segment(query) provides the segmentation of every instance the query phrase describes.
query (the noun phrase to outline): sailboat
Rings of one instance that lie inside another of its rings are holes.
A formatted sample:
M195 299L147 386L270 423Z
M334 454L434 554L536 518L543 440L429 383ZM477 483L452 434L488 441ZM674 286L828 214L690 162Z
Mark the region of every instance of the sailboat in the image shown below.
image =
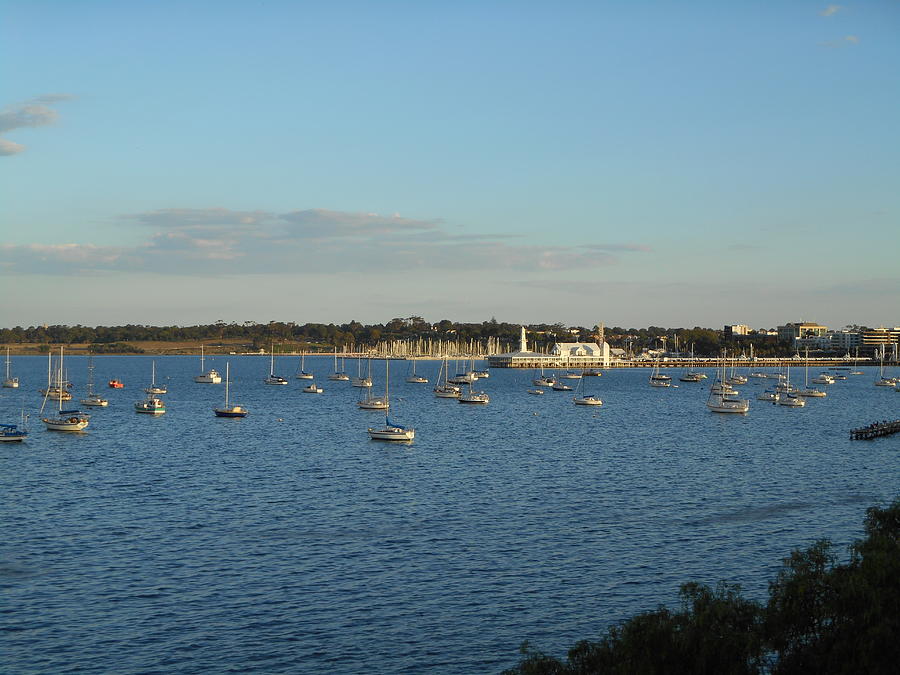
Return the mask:
M456 366L457 373L452 377L448 377L448 381L450 384L459 385L470 384L474 382L477 378L474 373L474 368L464 372L460 372L458 361Z
M534 375L536 376L532 380L532 384L539 387L544 386L551 386L555 383L555 379L551 376L545 376L543 367L541 365L539 375L536 368Z
M816 398L827 397L827 392L814 388L810 388L809 383L809 363L808 348L806 351L805 377L804 388L796 393L800 396ZM813 380L813 382L817 382L819 380ZM828 383L832 383L833 379L831 382L825 382Z
M70 383L64 381L62 370L57 373L53 373L52 362L52 355L48 351L47 387L38 391L46 397L67 401L72 400L72 395L68 390Z
M691 348L691 364L682 374L679 378L679 381L684 382L699 382L706 377L704 374L693 371L694 355L693 342Z
M361 392L362 398L357 401L357 406L362 409L369 410L387 410L389 407L388 397L375 395L370 388L366 388L366 392ZM371 373L371 358L369 361L369 373ZM367 379L371 382L371 378L367 375Z
M305 379L310 380L314 379L314 375L305 371L305 354L301 353L301 357L300 368L295 377L298 379Z
M145 393L153 395L166 394L167 392L167 385L158 385L155 381L155 359L152 363L152 372L151 385L144 389Z
M151 386L144 390L148 395L144 400L135 402L134 407L137 413L156 415L160 415L166 413L166 407L164 401L158 397L158 394L166 393L166 388L156 386L155 379L155 360L152 363L152 375Z
M351 381L352 386L360 388L370 388L373 384L371 377L371 358L368 362L368 373L364 378L361 373L361 356L358 360L358 376Z
M5 363L6 369L5 379L3 381L2 386L5 388L19 388L19 382L18 377L11 377L10 372L11 363L10 356L10 348L7 346L6 353L6 359Z
M334 350L334 372L328 376L328 379L334 381L349 381L349 377L344 370L342 360L342 366L341 370L338 370L337 349L335 345Z
M405 427L390 421L387 411L385 413L385 425L380 428L368 428L367 432L372 440L397 441L412 441L415 437L415 429ZM389 407L389 360L386 358L385 387L385 393L384 398L386 411Z
M603 404L601 399L591 394L585 394L583 388L584 379L582 377L579 381L576 390L575 396L573 396L573 402L576 405L591 406L599 406ZM580 390L581 396L577 395Z
M874 382L875 386L894 387L897 383L897 378L887 378L884 374L884 363L885 347L883 344L880 353L880 371L879 378Z
M15 424L4 424L0 424L0 442L22 442L27 438L28 434L27 429L21 429Z
M422 376L416 374L416 358L411 359L412 367L412 373L406 378L406 382L413 383L428 383L428 379Z
M657 361L649 378L649 384L653 387L671 387L671 376L659 373L659 362Z
M786 379L783 386L779 385L776 389L779 390L779 395L776 401L777 405L789 407L805 407L806 401L798 395L797 389L790 384L790 367L788 364Z
M750 401L746 399L738 399L735 395L728 392L729 385L726 383L725 368L725 359L723 354L721 369L710 389L710 393L706 403L707 408L712 412L723 413L746 413L749 409Z
M58 412L57 417L45 416L42 420L48 430L72 432L80 432L89 425L89 415L77 410L63 410L62 405L64 388L62 384L63 380L63 348L60 347L58 374L57 382L61 384L57 390ZM50 395L49 386L41 408L41 415Z
M433 389L435 396L441 398L459 398L460 394L460 388L449 383L448 378L448 359L445 357L440 367L437 379L437 383ZM443 372L443 382L440 380Z
M489 395L483 391L475 391L473 388L473 383L469 381L467 393L461 393L458 399L458 403L473 404L487 404L491 401Z
M274 374L274 359L275 357L274 348L272 344L270 352L270 374L264 379L264 383L268 385L287 385L289 380Z
M200 347L201 351L201 373L193 378L196 383L211 383L216 384L221 383L222 379L220 374L215 369L211 369L207 371L204 370L204 347L201 343Z
M87 392L86 397L80 400L82 405L94 407L108 407L109 401L98 395L94 390L94 374L93 355L89 356L88 369Z
M241 418L245 417L250 413L247 409L239 405L230 405L229 398L230 370L230 364L226 361L225 388L225 392L224 405L220 408L215 408L214 413L216 417L237 418Z

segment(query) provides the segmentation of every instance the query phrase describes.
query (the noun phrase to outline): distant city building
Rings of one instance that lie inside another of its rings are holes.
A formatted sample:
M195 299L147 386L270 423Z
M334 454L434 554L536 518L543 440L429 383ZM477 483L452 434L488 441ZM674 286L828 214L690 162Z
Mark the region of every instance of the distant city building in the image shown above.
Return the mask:
M797 322L795 323L788 323L777 328L779 341L793 344L797 338L805 338L821 336L825 335L828 331L827 326L823 326L813 322Z
M734 325L724 325L724 335L726 340L731 340L738 336L745 336L749 335L751 330L748 325L740 324Z
M831 342L831 349L837 351L848 352L860 346L862 342L862 335L860 331L848 330L843 330L839 331L831 331L827 334Z
M867 353L871 353L881 349L881 345L888 346L900 343L900 327L886 328L882 326L876 329L868 329L863 331L860 337L860 349ZM886 351L890 353L890 347Z

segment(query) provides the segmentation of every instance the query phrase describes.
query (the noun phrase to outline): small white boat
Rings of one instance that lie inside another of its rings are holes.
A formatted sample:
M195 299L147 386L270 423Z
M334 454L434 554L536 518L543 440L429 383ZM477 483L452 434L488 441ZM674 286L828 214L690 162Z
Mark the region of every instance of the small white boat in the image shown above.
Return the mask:
M680 376L679 377L679 381L684 382L701 382L704 378L703 374L694 372L687 372Z
M732 393L728 393L730 386L725 383L725 359L723 354L721 373L717 375L716 379L710 388L710 392L706 404L707 408L712 412L727 414L743 414L749 411L750 402L749 399L740 399L735 396L736 392Z
M6 369L5 378L2 384L4 388L19 388L19 379L10 375L11 360L10 359L10 348L7 346L6 353L6 360L5 365Z
M583 375L581 372L567 371L561 378L568 379L581 379Z
M303 379L310 380L314 379L314 375L311 373L305 371L305 355L301 353L301 358L300 367L295 377L298 379Z
M134 408L137 413L156 415L160 415L166 413L166 407L164 401L153 394L149 394L145 400L134 402Z
M581 397L574 397L572 402L576 405L593 406L599 406L603 404L602 400L595 396L589 394Z
M825 385L833 384L835 381L834 377L827 373L820 373L820 375L810 380L814 383L819 384L827 384Z
M390 421L387 413L385 413L385 423L383 427L379 428L368 427L367 432L372 440L409 442L415 439L415 429L402 426ZM386 360L385 385L385 391L384 400L386 405L385 409L389 408L389 360Z
M671 376L659 373L659 364L655 364L649 380L650 387L671 387Z
M362 388L370 388L374 385L371 376L371 359L368 363L368 372L364 378L361 374L361 360L358 358L358 375L353 379L351 383L353 387Z
M27 438L28 434L27 430L18 428L18 425L14 424L0 424L0 442L22 442Z
M533 395L542 395L546 392L542 389L529 389L528 388L527 393Z
M62 410L62 404L63 398L60 394L57 398L58 404L58 412L56 416L51 416L43 417L42 421L45 425L47 430L69 432L79 432L88 427L90 416L78 410ZM60 346L60 352L57 383L63 383L63 348ZM49 387L41 408L41 414L49 397ZM63 393L61 387L59 393Z
M288 379L274 374L274 360L275 356L274 351L274 344L271 349L270 360L270 374L264 379L264 383L268 385L288 385Z
M560 382L556 382L550 387L555 391L572 391L572 387L564 383Z
M789 407L805 407L806 401L794 393L786 393L779 396L778 400L775 402L779 405Z
M449 398L458 399L461 392L460 387L450 384L447 377L448 373L448 363L446 357L440 366L437 378L437 383L433 390L434 395L439 398ZM442 383L441 380L442 373L444 378Z
M483 370L476 370L472 372L477 379L486 379L490 377L489 371Z
M86 397L80 400L81 404L90 407L106 407L109 405L109 401L98 395L94 390L94 381L93 374L94 368L92 354L89 359L88 368L87 393Z
M209 383L216 384L221 383L222 379L220 374L215 369L211 369L207 371L204 370L204 347L201 343L201 373L193 378L196 383Z
M361 409L370 410L385 410L389 409L389 402L385 397L368 395L357 402L357 406Z
M319 394L323 393L324 389L316 384L315 382L311 382L308 386L303 388L301 392L306 393Z
M486 392L474 390L471 383L469 383L468 391L460 394L458 401L459 403L472 404L488 404L490 401L490 397Z
M769 389L757 394L757 400L765 401L775 403L778 399L779 395L776 391Z
M827 397L827 392L813 388L806 388L800 390L796 392L796 394L803 397L812 398L820 398Z
M598 377L602 376L601 370L592 368L590 369L585 369L582 373L584 377Z
M332 381L349 381L350 378L343 369L338 370L337 353L337 349L335 345L334 352L334 369L333 373L328 376L328 379ZM342 364L343 366L343 359Z
M410 375L406 377L406 382L411 383L428 383L428 379L422 376L416 374L416 360L412 358L412 371Z
M150 387L144 389L145 393L155 395L163 394L167 393L167 385L157 385L155 381L155 359L152 363L152 374L151 383Z
M241 418L245 417L250 413L247 409L239 405L234 404L230 404L229 397L230 371L228 362L226 362L225 391L224 405L220 408L214 408L214 414L216 417L231 418Z

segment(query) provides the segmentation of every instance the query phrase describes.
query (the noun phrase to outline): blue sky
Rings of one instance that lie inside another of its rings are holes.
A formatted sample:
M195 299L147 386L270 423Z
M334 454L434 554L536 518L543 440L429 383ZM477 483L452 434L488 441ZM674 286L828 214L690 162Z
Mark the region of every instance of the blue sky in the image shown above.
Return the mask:
M5 291L0 324L187 324L217 321L386 321L395 316L585 324L694 326L739 323L765 327L801 318L839 327L847 323L900 324L900 169L898 65L900 61L900 0L857 2L465 2L124 2L0 1L0 273Z

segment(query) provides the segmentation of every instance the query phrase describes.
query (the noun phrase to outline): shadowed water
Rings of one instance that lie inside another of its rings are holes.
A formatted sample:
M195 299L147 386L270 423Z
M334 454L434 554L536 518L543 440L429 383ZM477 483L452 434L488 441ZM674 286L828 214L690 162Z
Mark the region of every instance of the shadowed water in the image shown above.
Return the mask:
M306 358L325 394L301 394L297 358L279 357L275 372L291 379L289 387L264 386L268 357L231 356L232 400L252 410L246 419L214 419L211 409L223 402L224 385L195 384L199 358L157 358L157 381L168 382L167 414L158 418L135 414L132 405L150 380L150 357L96 357L97 389L111 400L109 409L95 409L87 434L47 433L37 417L47 360L25 357L12 360L23 387L0 391L0 421L17 422L21 409L32 415L26 444L0 444L0 612L3 635L0 671L18 673L253 673L496 672L514 663L523 639L558 654L578 639L596 635L610 622L675 600L679 582L734 581L761 600L784 555L823 536L844 546L860 536L865 507L890 501L898 492L900 437L850 442L848 429L876 420L897 418L900 394L873 385L874 370L828 386L828 396L794 410L754 400L770 379L738 387L752 400L749 415L716 415L705 410L705 384L684 383L670 389L650 388L645 370L619 370L585 380L585 389L604 398L603 408L573 406L568 392L527 395L532 372L496 369L477 385L493 396L489 406L466 406L431 395L438 362L420 362L416 370L433 384L408 384L404 362L392 364L392 419L417 427L415 443L398 445L369 441L365 427L383 422L383 414L355 408L360 389L327 380L331 358ZM83 394L87 359L70 358L67 372ZM375 389L383 389L383 362L375 362ZM125 380L124 391L104 387L112 376ZM205 362L225 372L223 356Z

